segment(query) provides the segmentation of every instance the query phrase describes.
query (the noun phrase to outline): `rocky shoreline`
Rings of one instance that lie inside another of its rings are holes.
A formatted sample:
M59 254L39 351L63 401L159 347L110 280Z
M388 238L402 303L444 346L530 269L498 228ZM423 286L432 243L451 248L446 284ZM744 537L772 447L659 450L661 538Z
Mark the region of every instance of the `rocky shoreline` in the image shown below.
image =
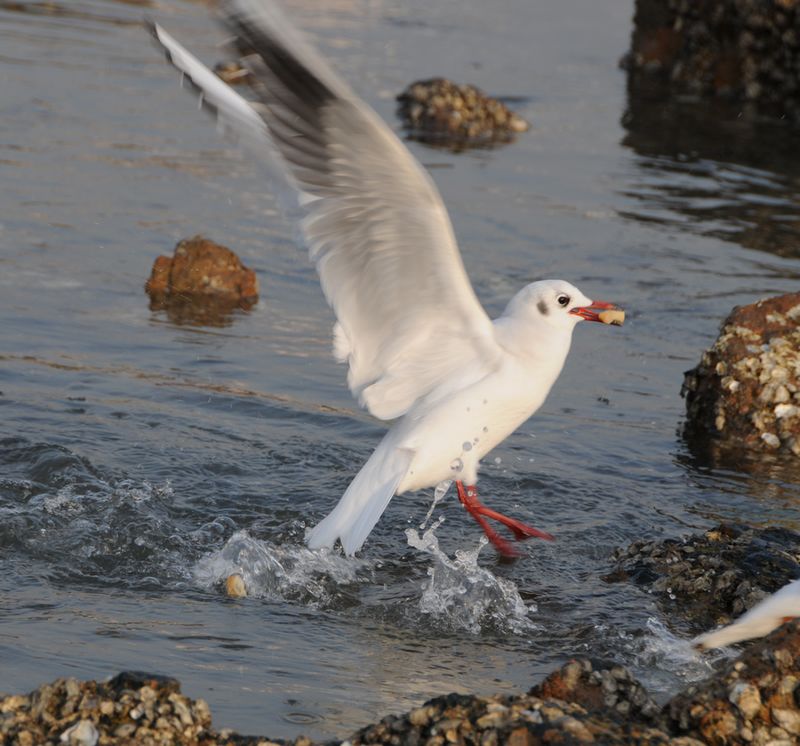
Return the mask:
M762 640L749 645L738 659L728 661L716 674L685 689L660 708L624 666L573 659L525 694L484 697L456 694L437 697L406 713L391 715L354 733L343 742L351 745L384 744L388 746L497 746L535 746L539 744L602 744L694 746L740 744L792 746L800 736L800 621L792 620ZM214 729L208 704L201 699L193 700L181 693L178 680L148 673L124 672L106 682L59 679L28 694L0 696L0 741L11 746L134 746L266 746L275 745L312 746L312 740L301 736L290 742Z

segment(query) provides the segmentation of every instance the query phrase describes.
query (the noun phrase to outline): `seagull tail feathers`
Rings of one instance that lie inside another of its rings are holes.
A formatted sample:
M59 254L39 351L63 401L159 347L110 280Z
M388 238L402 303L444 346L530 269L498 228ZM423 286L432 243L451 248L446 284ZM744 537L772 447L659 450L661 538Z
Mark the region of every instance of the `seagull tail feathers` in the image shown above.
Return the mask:
M307 545L312 549L332 547L338 538L346 554L352 555L359 550L388 505L402 479L406 475L414 453L406 449L398 449L385 439L373 454L350 484L334 510L311 531L307 538Z

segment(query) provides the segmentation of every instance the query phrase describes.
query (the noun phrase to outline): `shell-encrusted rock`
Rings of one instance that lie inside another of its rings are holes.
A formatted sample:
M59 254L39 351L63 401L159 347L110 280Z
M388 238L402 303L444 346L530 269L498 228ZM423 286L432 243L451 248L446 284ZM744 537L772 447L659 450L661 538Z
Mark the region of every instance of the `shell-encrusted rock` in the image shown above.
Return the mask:
M719 335L713 346L703 354L700 364L686 373L682 393L686 397L687 417L686 429L690 439L701 433L735 447L774 451L779 450L800 456L800 315L800 292L768 299L750 305L735 308L724 322Z
M614 568L604 579L610 582L631 580L654 594L670 618L689 621L697 633L721 624L727 624L764 598L800 576L800 533L781 528L756 529L739 525L723 524L704 533L692 535L679 540L669 539L657 542L637 541L627 548L616 550L613 556Z
M775 743L784 738L794 745L800 732L800 712L798 700L794 695L798 675L800 671L800 622L794 621L785 625L766 638L753 643L736 661L730 661L716 674L704 681L693 685L685 692L674 697L666 708L669 719L669 726L701 737L705 743L713 745L755 743L760 744ZM795 686L783 687L781 683L788 675Z
M652 96L654 85L665 94L724 97L760 114L800 118L800 88L797 84L797 71L800 67L800 6L791 0L707 0L703 2L690 2L686 0L636 0L631 50L624 59L632 91L646 90Z
M605 746L690 746L727 745L797 743L800 727L797 690L800 682L800 621L783 626L705 681L695 684L659 710L642 687L623 666L571 661L527 694L486 696L455 694L434 698L406 714L392 715L337 742L351 746L524 746L601 744ZM128 671L105 683L60 679L26 696L0 696L0 743L27 746L72 744L87 746L314 746L312 740L302 735L289 742L263 737L240 735L230 730L214 731L208 706L202 699L194 701L181 694L178 682L167 677ZM613 695L613 707L605 700Z
M528 129L529 124L499 101L490 97L471 85L459 85L441 77L411 83L397 98L399 104L398 113L411 138L456 149L487 145L498 142L508 142L514 139L515 135Z

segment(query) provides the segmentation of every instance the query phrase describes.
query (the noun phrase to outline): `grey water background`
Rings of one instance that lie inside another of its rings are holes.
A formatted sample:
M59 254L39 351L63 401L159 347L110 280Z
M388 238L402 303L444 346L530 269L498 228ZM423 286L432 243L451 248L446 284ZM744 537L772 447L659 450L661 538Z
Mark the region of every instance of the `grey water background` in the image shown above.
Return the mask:
M226 56L205 2L0 1L0 609L0 691L26 691L59 675L99 679L129 667L176 675L187 694L208 699L217 725L279 737L338 735L444 692L520 692L576 653L611 657L630 666L662 697L709 667L679 644L694 631L635 586L602 582L613 549L641 538L676 537L726 519L797 527L798 489L789 472L756 462L746 472L691 451L682 436L681 372L694 365L732 306L797 288L800 251L798 137L789 124L719 119L691 103L671 108L629 97L617 60L628 47L633 3L621 0L547 1L289 0L288 10L361 95L396 127L393 96L412 80L441 74L513 98L533 129L508 147L457 154L409 144L436 180L448 206L470 276L485 307L495 314L522 284L541 277L568 278L591 296L624 304L630 321L621 329L584 324L577 329L570 359L545 408L487 458L480 485L486 502L558 535L556 543L530 542L520 562L500 563L451 494L436 507L433 534L413 537L431 504L431 491L395 499L357 560L306 551L303 531L332 507L384 430L355 406L330 355L331 318L312 270L279 212L257 165L218 137L140 27L146 11L210 65ZM179 324L148 308L142 285L156 256L197 232L230 246L258 273L263 297L256 308L216 327ZM252 596L237 603L226 598L219 583L234 568L246 575Z

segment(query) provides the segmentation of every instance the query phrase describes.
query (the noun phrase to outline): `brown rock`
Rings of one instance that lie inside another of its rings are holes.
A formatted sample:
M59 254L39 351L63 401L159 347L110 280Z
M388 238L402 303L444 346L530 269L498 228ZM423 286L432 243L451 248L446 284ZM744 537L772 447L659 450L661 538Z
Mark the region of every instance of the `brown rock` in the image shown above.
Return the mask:
M507 746L534 746L535 742L531 733L526 727L518 727L511 731L508 735L506 742Z
M222 321L237 308L248 311L258 300L258 283L254 272L243 265L234 252L199 235L192 238L180 241L176 246L173 257L160 256L155 260L150 277L144 288L151 298L150 310L166 310L175 323L213 323Z
M687 433L691 437L699 432L748 448L768 452L780 450L800 457L800 293L794 293L735 308L723 323L719 336L713 346L703 354L700 364L686 373L681 393L686 398L687 414Z

